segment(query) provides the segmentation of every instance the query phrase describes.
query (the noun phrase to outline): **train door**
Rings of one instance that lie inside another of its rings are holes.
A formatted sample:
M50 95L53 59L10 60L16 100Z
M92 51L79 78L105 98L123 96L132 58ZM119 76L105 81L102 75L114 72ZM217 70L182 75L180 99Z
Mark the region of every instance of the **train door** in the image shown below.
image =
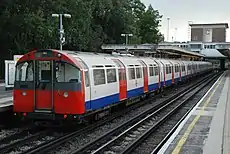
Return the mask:
M135 92L135 95L139 95L143 93L144 81L143 69L142 71L143 68L142 65L134 65L135 67L134 66L135 72L135 76L136 74L135 81L136 88Z
M53 61L36 61L34 62L35 66L35 88L35 96L34 100L35 106L34 104L35 110L36 111L41 110L43 111L52 112L53 106L53 91L54 85L53 81L54 77L54 66Z
M89 73L93 70L89 69L89 68L86 64L82 59L78 57L73 57L76 59L83 69L84 75L84 82L85 94L84 92L85 96L85 104L86 110L89 109L91 109L91 90L90 75L88 75L93 73Z
M125 66L121 61L117 59L113 59L114 63L118 66L119 80L119 84L120 100L123 100L127 98L127 86L126 73Z
M161 83L161 87L165 86L166 84L166 72L165 68L166 68L164 64L164 62L163 64L161 60L159 63L160 69L161 67L160 75Z
M148 77L147 66L144 62L143 60L139 60L139 61L142 65L143 69L143 73L144 77L143 76L144 82L144 84L143 82L144 86L144 93L148 92Z
M84 72L85 86L85 99L86 109L91 109L91 89L89 75L89 70L85 70Z
M169 67L171 69L172 73L172 84L174 84L174 81L175 77L174 79L175 75L175 68L174 70L175 66L174 68L174 62L173 64L170 60L169 63L171 64L171 68Z
M182 81L182 63L178 63L179 71L179 81Z

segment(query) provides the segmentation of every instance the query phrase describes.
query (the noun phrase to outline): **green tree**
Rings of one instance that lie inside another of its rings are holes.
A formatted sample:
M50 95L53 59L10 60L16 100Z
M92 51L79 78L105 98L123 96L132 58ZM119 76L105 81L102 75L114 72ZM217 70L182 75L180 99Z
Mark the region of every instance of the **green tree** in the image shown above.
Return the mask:
M142 16L140 19L140 32L139 34L141 38L141 42L144 43L158 43L161 39L161 35L158 28L159 28L162 16L163 15L160 15L158 10L154 10L150 4L147 10Z

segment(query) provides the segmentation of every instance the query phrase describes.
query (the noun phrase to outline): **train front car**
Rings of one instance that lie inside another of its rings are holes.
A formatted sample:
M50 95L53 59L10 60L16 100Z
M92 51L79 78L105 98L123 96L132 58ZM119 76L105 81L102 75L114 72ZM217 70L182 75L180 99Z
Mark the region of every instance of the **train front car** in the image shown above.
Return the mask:
M23 56L19 60L16 65L16 71L14 87L14 105L13 109L16 114L21 116L27 119L40 120L49 120L53 121L62 119L77 118L85 112L84 99L84 82L82 81L83 71L81 71L81 67L74 58L64 53L60 52L56 50L37 50L28 53Z

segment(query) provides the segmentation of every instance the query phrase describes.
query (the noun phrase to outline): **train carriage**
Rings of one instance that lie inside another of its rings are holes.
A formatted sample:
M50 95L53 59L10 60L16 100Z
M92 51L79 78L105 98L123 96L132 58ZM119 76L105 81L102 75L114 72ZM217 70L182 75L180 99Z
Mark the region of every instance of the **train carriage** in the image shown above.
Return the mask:
M184 61L180 61L181 63L181 71L182 81L186 80L187 76L187 67L185 62Z
M169 86L173 84L174 83L173 70L173 65L170 61L165 59L160 59L162 60L158 60L163 64L164 75L163 73L165 80L164 78L165 84L165 86Z
M87 99L85 103L86 107L86 111L95 110L114 103L120 101L119 94L119 90L118 81L119 83L118 76L118 68L114 62L110 60L100 56L95 55L92 59L92 56L85 55L83 56L79 56L89 68L89 77L90 83L89 85L90 89L86 94L88 99Z
M127 98L129 98L140 95L141 94L144 92L144 73L143 71L141 62L134 58L122 58L121 61L125 66L127 74Z
M146 64L147 65L148 79L148 91L155 91L160 88L161 84L160 83L160 67L158 63L156 63L155 59L147 58L141 58Z
M113 106L122 103L126 103L134 98L140 98L151 92L164 88L180 81L186 80L186 77L193 75L194 70L204 72L211 70L211 64L207 62L196 62L197 68L193 69L193 63L188 61L184 61L150 58L143 58L105 54L87 53L69 51L47 50L38 50L27 53L20 58L16 65L16 73L14 87L14 104L13 109L15 113L30 119L53 120L71 118L75 118L79 119L83 116L103 110L109 109Z
M173 79L174 77L173 81L175 81L172 83L179 83L177 82L181 81L181 65L179 61L174 60L170 60L171 64L172 62L173 68L172 72L173 74Z

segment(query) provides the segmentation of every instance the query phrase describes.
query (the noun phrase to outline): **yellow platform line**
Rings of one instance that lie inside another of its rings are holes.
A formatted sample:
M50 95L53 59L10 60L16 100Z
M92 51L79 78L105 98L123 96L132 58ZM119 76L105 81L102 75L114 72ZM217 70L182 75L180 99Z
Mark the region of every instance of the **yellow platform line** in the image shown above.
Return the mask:
M182 147L186 141L193 128L195 127L195 125L203 113L205 108L209 103L211 100L211 99L219 86L223 78L223 75L219 81L218 80L218 85L216 85L215 89L213 91L206 101L202 107L202 108L198 113L192 122L191 124L190 122L190 124L185 132L177 144L175 148L172 153L173 154L179 154L180 151Z

